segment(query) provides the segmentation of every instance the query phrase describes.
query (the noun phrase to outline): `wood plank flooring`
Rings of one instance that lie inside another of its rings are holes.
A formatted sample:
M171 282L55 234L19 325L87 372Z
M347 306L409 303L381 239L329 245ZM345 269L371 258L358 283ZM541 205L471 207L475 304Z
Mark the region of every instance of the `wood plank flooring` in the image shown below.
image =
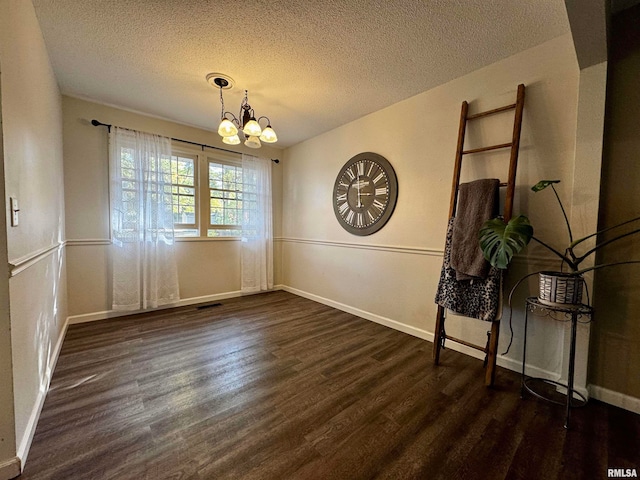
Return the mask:
M442 352L442 366L431 365L431 343L282 291L223 301L221 306L199 310L192 307L71 326L67 334L21 480L142 479L502 479L607 478L607 468L640 468L640 416L592 400L585 408L574 410L571 431L563 428L564 409L529 397L520 399L520 375L498 368L495 389L484 388L482 362L448 349Z

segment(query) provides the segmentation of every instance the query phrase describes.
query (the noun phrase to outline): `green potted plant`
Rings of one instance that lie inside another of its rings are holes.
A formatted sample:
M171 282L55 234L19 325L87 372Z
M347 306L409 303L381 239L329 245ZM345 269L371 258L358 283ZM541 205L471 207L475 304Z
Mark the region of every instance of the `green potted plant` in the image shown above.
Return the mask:
M506 223L501 218L495 218L484 223L480 231L480 247L485 257L492 266L505 270L515 255L524 249L532 239L561 259L561 269L556 272L542 271L538 272L540 279L539 301L546 304L581 304L583 285L584 281L582 275L586 272L607 266L635 263L640 263L640 260L597 265L582 269L579 265L599 249L615 241L640 232L639 228L621 233L588 249L582 253L576 251L584 242L598 235L640 220L640 216L578 239L573 239L573 233L561 200L554 186L560 180L542 180L532 187L533 192L539 192L549 187L553 190L563 215L568 232L569 245L562 251L555 248L535 236L534 230L526 216L520 215L514 217Z

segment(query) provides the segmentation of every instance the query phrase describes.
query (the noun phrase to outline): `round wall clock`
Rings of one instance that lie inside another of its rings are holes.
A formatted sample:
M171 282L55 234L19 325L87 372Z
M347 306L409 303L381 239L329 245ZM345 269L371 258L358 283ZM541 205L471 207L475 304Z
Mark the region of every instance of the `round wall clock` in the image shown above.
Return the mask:
M383 156L366 151L355 156L345 163L337 175L333 191L333 207L337 220L344 229L353 234L363 236L373 234L382 228L392 215L396 203L398 192L398 186L395 171L389 162Z

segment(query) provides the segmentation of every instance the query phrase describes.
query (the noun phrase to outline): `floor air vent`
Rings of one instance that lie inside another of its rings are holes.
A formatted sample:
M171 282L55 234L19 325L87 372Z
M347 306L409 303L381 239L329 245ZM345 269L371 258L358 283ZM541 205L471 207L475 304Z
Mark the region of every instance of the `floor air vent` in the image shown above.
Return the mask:
M211 303L213 304L208 304L200 305L196 307L198 310L211 308L220 306L223 304L219 303Z

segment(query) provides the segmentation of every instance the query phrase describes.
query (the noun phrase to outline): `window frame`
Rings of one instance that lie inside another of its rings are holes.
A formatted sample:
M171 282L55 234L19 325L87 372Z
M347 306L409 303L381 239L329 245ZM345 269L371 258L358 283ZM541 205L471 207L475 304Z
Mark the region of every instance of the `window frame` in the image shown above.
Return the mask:
M174 232L179 229L194 230L198 231L198 235L187 235L179 236L175 235L175 238L196 238L201 235L198 223L200 208L199 189L200 163L198 154L176 149L172 147L172 163L173 161L173 156L192 159L194 162L194 183L193 187L194 191L194 217L195 223L191 224L183 223L174 223ZM180 187L180 184L171 183L172 194L173 196L173 187L176 186Z
M203 199L207 199L208 208L202 208L202 225L206 225L206 230L202 236L209 238L217 238L221 237L232 238L239 238L241 235L231 235L209 236L209 230L242 230L241 218L239 224L211 224L211 191L209 173L209 168L212 163L220 165L232 166L238 168L242 171L242 163L240 159L230 158L221 158L223 156L207 154L205 157L206 175L203 171L202 178L204 186L201 193ZM218 189L216 190L223 192L232 190ZM236 190L235 193L242 192L242 190ZM206 176L206 183L203 181ZM240 208L240 216L242 210Z

